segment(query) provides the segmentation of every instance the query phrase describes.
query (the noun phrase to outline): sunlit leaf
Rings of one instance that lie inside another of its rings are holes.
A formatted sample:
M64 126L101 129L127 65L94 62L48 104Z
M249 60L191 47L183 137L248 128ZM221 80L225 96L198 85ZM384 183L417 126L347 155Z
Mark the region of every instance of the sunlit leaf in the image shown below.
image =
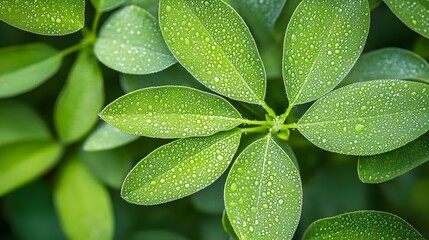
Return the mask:
M54 190L54 201L61 221L62 227L69 239L84 239L88 240L109 239L113 239L113 227L114 223L113 216L113 211L109 194L102 184L97 181L85 167L78 157L72 157L63 167L61 171Z
M32 43L28 44L8 47L0 50L0 98L10 97L32 90L47 80L58 71L62 61L62 54L53 48L43 43Z
M101 28L99 36L96 41L94 51L98 59L107 66L121 72L131 74L147 74L157 72L166 68L176 62L175 58L171 54L163 39L156 19L145 10L133 5L125 7L111 15Z
M140 7L146 10L154 16L157 16L158 14L158 10L159 0L127 0L125 4L128 5L135 5Z
M284 40L283 71L283 76L289 101L293 105L305 103L317 99L330 91L345 77L359 57L365 43L369 28L369 9L367 0L342 0L338 1L324 0L304 0L295 11L288 26Z
M298 122L298 128L303 135L314 144L325 150L352 155L373 155L389 151L400 147L412 141L429 130L429 85L421 83L399 80L377 80L352 84L332 92L316 102L304 115Z
M118 129L108 124L103 123L94 131L92 133L85 141L83 148L86 151L99 151L113 149L127 144L139 138L139 136L125 133Z
M158 204L175 200L189 195L198 191L214 182L227 168L237 150L240 141L241 131L236 129L230 131L219 133L209 137L190 138L180 139L159 148L140 161L127 176L122 187L121 195L127 201L135 204L148 205Z
M51 140L39 140L35 141L30 141L17 143L6 145L0 147L0 197L15 189L35 179L48 171L58 162L63 150L61 146Z
M410 28L416 32L429 39L429 1L425 0L406 0L408 1L400 0L383 0L396 16Z
M189 240L189 238L183 236L173 232L162 230L145 230L147 231L142 231L135 233L131 236L130 240L146 240L144 239L151 240Z
M199 81L211 89L230 98L251 103L263 104L266 86L265 71L254 41L248 28L238 14L227 4L219 0L198 1L188 0L160 0L160 21L161 29L167 44L180 63Z
M399 217L389 213L376 211L357 211L319 220L313 223L307 230L303 238L305 240L330 239L340 240L357 239L375 240L384 239L403 239L424 240L423 236L419 233L408 223Z
M287 154L268 136L249 145L238 157L231 169L225 187L225 205L228 216L233 227L240 239L291 239L296 229L300 217L302 202L302 190L300 176L294 164Z
M346 78L341 82L340 87L355 82L383 79L411 79L429 83L429 64L420 56L410 51L397 48L387 48L378 50L368 53L362 55Z
M429 134L425 134L416 140L400 148L393 151L377 155L361 157L359 159L358 166L359 178L366 183L380 183L394 178L401 175L422 164L429 161Z
M63 35L72 33L77 31L84 26L84 20L85 0L70 0L66 1L60 0L29 0L23 1L1 0L0 3L0 20L23 30L44 35Z
M61 139L66 142L73 142L81 138L91 130L96 123L98 119L97 115L101 109L104 102L103 78L97 62L90 49L86 49L81 51L73 66L69 75L67 81L56 102L55 107L54 117L56 129Z
M225 232L233 239L238 239L238 237L233 228L231 224L227 214L225 210L224 209L222 216L222 222Z
M106 122L125 132L140 135L161 138L179 138L193 136L206 136L211 135L217 132L231 129L240 124L241 116L233 106L221 97L190 88L175 86L166 86L143 89L130 93L119 98L110 104L102 111L101 116Z
M101 12L110 10L119 6L125 2L127 0L91 0L91 1L93 5L97 10Z

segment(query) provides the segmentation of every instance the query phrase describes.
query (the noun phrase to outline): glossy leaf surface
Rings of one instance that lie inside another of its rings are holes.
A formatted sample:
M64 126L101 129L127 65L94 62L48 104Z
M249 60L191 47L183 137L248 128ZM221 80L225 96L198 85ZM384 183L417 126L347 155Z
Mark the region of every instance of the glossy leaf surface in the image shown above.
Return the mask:
M323 149L339 153L353 155L372 155L390 151L400 147L412 141L429 130L429 85L421 83L399 80L379 80L377 81L362 82L346 86L330 93L315 103L310 108L298 122L298 128L303 135L314 144Z
M103 123L94 131L91 134L85 141L83 148L86 151L99 151L113 149L127 144L139 138L139 136L125 133L118 129L108 124Z
M128 5L135 5L140 7L146 10L154 16L158 16L158 12L159 0L127 0L125 4Z
M410 51L397 48L386 48L367 53L362 55L346 78L339 84L343 86L351 83L365 81L383 79L411 79L429 83L429 64L420 56Z
M384 0L384 1L396 16L410 28L416 32L429 39L429 1L425 0L409 0L405 1L401 0Z
M373 211L357 211L319 220L313 223L307 230L303 238L305 240L332 239L338 240L345 239L364 239L368 240L391 239L407 239L424 240L423 236L415 230L412 226L402 219L392 214L383 212Z
M0 20L23 30L44 35L63 35L72 33L77 31L84 26L84 22L85 0L70 0L66 1L60 0L45 0L41 1L35 0L20 1L2 0L0 2Z
M241 116L230 103L218 96L186 87L170 86L163 87L158 87L142 89L128 94L121 97L110 104L102 111L101 116L106 122L123 131L138 135L161 138L179 138L193 136L206 136L211 135L217 132L231 129L240 124Z
M82 163L79 158L73 157L63 166L61 171L54 190L54 201L61 221L62 227L69 239L85 239L89 240L106 239L113 239L113 227L114 223L111 202L109 194L102 184L95 179Z
M73 142L83 137L96 123L98 119L97 115L101 109L104 102L103 78L97 62L90 49L83 49L80 53L73 66L67 80L66 84L60 93L55 105L54 117L56 129L61 139L66 142Z
M262 104L264 100L266 84L265 71L254 41L249 30L239 15L227 4L219 0L198 1L188 0L160 0L160 21L161 29L167 44L180 63L199 81L214 91L233 99L251 103Z
M0 50L0 98L11 97L31 90L40 85L58 71L62 61L62 55L55 49L43 43L32 43L28 44L8 47Z
M97 10L98 11L102 12L103 11L107 11L119 6L125 2L127 1L125 0L91 0L91 1L93 5Z
M385 153L377 155L361 157L359 158L358 167L359 178L366 183L380 183L394 178L401 175L422 164L429 161L429 134L425 134L414 141L398 149Z
M121 195L126 200L132 203L144 205L153 205L167 202L182 198L198 191L214 182L227 168L237 150L240 141L241 131L236 129L226 132L218 133L210 137L188 138L177 140L159 148L140 161L127 176L122 187Z
M113 69L124 73L133 74L147 74L160 71L175 63L176 61L170 52L163 39L156 19L145 10L133 5L125 7L111 15L101 28L99 36L96 42L94 51L98 59L107 66Z
M339 1L323 0L304 0L295 11L288 25L284 41L283 68L283 76L289 101L293 105L305 103L316 99L324 95L334 88L347 74L357 60L362 50L365 43L369 28L369 8L366 0L343 0Z
M294 164L287 154L268 136L251 144L239 155L230 171L225 187L225 205L228 216L233 227L240 239L291 239L297 227L301 212L302 200L302 189L300 176Z

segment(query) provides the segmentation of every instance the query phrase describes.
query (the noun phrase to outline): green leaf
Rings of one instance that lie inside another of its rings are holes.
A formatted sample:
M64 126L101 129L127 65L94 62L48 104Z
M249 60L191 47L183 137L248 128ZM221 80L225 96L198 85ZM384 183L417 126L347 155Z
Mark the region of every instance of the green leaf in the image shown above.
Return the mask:
M226 179L226 173L217 180L212 184L204 189L190 196L193 205L199 212L213 215L217 217L224 211L223 191Z
M96 41L94 51L98 59L107 66L113 69L124 73L133 74L147 74L160 71L170 66L176 62L174 58L171 54L163 39L156 19L145 10L133 5L125 7L111 15L101 28L99 36Z
M238 239L238 237L233 228L227 214L225 210L224 209L222 216L222 222L225 232L233 239Z
M365 81L383 79L411 79L429 83L429 64L420 56L410 51L397 48L386 48L370 52L362 55L346 78L341 82L340 87L351 83Z
M158 16L158 12L159 0L127 0L125 4L128 5L135 5L140 7L146 10L154 16Z
M162 230L148 230L144 231L141 231L133 234L130 240L143 240L147 239L158 240L189 240L189 238L183 236L173 232Z
M85 167L78 157L75 156L70 158L68 162L62 168L54 190L54 201L61 221L62 227L69 239L84 239L88 240L95 239L112 239L114 227L113 211L109 194L107 190L97 181Z
M303 135L315 145L326 150L349 155L373 155L396 149L412 141L429 130L429 88L428 84L399 80L379 80L375 81L362 82L346 86L330 93L315 103L298 122L298 128Z
M83 49L80 53L74 64L68 77L67 81L56 102L54 114L55 125L60 138L67 143L73 142L78 140L88 133L98 120L97 114L101 110L104 101L103 78L97 62L90 49Z
M345 77L359 57L365 43L369 28L369 9L367 0L341 0L337 1L325 0L303 0L295 11L288 25L284 41L283 66L283 77L290 105L302 104L317 99L330 91Z
M91 0L92 3L96 10L100 12L107 11L115 8L127 1L125 0Z
M429 6L429 2L425 0L409 0L405 1L401 0L383 0L386 4L399 19L403 22L410 28L416 32L429 39L429 11L428 13Z
M160 204L182 198L200 190L214 182L227 168L237 150L240 140L241 132L238 128L230 131L218 133L210 137L188 138L177 140L159 148L140 161L127 176L122 187L121 195L126 201L137 204L146 205Z
M200 82L214 91L233 99L250 103L263 104L266 86L265 71L254 41L248 28L238 14L228 5L220 0L197 1L189 0L160 0L160 22L162 33L170 49L181 64Z
M310 225L303 238L305 240L330 239L340 240L357 239L375 240L384 239L403 239L424 240L423 236L419 233L408 223L399 217L389 213L376 211L357 211L319 220Z
M13 101L7 101L3 102L0 102L0 146L24 141L33 140L46 140L51 138L50 133L46 125L37 113L33 109L26 105L19 102Z
M229 130L240 124L241 116L231 104L219 96L211 94L190 88L175 86L165 86L163 87L158 87L142 89L125 95L119 98L107 106L100 115L106 122L123 131L138 135L160 138L180 138L192 136L208 136L220 131Z
M0 76L0 98L11 97L31 90L42 84L44 82L57 72L62 62L62 54L55 49L43 43L32 43L28 44L8 47L0 49Z
M235 231L240 239L291 239L295 231L299 221L302 203L302 187L299 173L294 164L287 154L268 136L264 138L256 141L247 147L238 157L231 169L225 187L225 205L228 216Z
M429 161L429 134L425 134L416 140L400 148L393 151L378 155L362 157L359 157L358 168L359 177L363 183L379 183L387 181L401 175L422 164Z
M63 35L72 33L77 31L84 26L84 22L85 0L70 0L66 2L62 0L45 0L41 1L35 0L20 1L0 0L0 20L20 29L31 32L44 35Z
M0 197L12 191L21 186L30 182L47 172L58 162L63 150L61 146L51 140L39 140L35 141L29 141L6 145L0 147Z
M368 0L371 11L372 10L379 6L382 2L382 0Z
M127 144L139 138L139 136L134 135L122 132L122 131L108 124L103 123L94 131L91 134L85 141L83 148L86 151L99 151L113 149Z

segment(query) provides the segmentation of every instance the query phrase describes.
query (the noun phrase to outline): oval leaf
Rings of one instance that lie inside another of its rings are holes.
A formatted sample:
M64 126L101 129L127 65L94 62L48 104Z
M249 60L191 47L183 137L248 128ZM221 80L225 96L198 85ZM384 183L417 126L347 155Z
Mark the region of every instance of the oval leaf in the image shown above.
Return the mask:
M409 0L405 1L401 0L383 0L396 16L410 28L416 32L429 39L429 1L425 0Z
M78 158L72 157L63 167L54 190L54 201L64 230L69 239L85 239L89 240L108 239L113 239L113 229L114 225L113 214L110 197L108 192L91 174L85 167Z
M217 134L209 137L180 139L159 148L140 161L127 176L122 187L121 195L125 200L135 204L148 205L158 204L167 202L182 198L198 191L214 182L227 168L237 150L240 141L241 131L236 129L230 131Z
M302 204L302 189L300 176L294 164L287 154L269 137L267 137L256 141L247 147L238 157L230 171L225 187L225 205L228 216L235 231L240 239L291 239L297 227L300 216Z
M63 150L61 146L51 140L40 140L36 141L29 141L6 145L0 147L0 197L19 187L30 182L48 171L57 163L61 156Z
M96 10L100 12L107 11L117 7L127 1L125 0L91 0L92 3Z
M67 82L60 94L56 102L54 115L55 125L60 138L64 141L70 143L78 140L88 133L98 120L97 114L101 109L104 101L103 78L97 62L90 49L83 49L80 53L68 77Z
M57 72L62 62L62 54L56 50L45 44L41 43L30 43L30 44L7 47L7 48L0 49L0 71L0 98L10 97L32 90L47 80L54 74Z
M230 238L234 239L238 239L238 237L233 228L231 224L228 216L225 210L224 209L222 216L222 223L224 230L230 237Z
M101 116L106 122L123 131L138 135L160 138L178 138L194 136L208 136L220 131L229 130L240 124L241 116L237 111L230 103L218 96L186 87L170 86L163 87L158 87L142 89L128 94L121 97L110 104L102 111Z
M125 7L111 15L101 28L100 34L95 44L94 52L99 60L107 66L121 72L131 74L147 74L160 71L175 63L176 61L169 51L163 39L156 19L145 10L133 5Z
M291 105L295 105L305 103L316 99L324 95L334 88L348 73L358 58L363 48L369 29L369 9L367 0L342 0L338 1L324 0L304 0L296 9L288 25L284 41L283 66L283 76L288 97Z
M0 20L23 30L44 35L63 35L72 33L77 31L84 26L84 20L85 0L69 0L66 2L62 0L45 0L41 1L35 0L20 1L0 0Z
M305 240L330 239L342 239L346 240L351 239L364 239L368 240L391 239L403 239L424 240L423 236L419 233L408 223L399 217L389 213L376 211L357 211L319 220L310 225L303 238Z
M125 4L128 5L135 5L142 8L146 10L154 16L158 17L158 12L159 0L127 0Z
M365 81L383 79L411 79L429 83L429 64L420 56L410 51L397 48L386 48L367 53L362 55L346 78L341 82L340 87L351 83Z
M214 91L233 99L250 103L263 104L266 86L265 71L254 41L248 28L238 14L227 4L219 0L200 1L186 0L160 0L160 21L161 29L167 44L180 63L200 82Z
M332 92L316 102L304 115L298 122L298 128L303 135L314 144L323 149L343 154L358 155L372 155L390 151L400 147L412 141L429 130L429 85L421 83L398 80L379 80L352 84Z
M378 155L362 157L359 157L358 168L359 177L363 183L379 183L387 181L401 175L422 164L429 161L429 134L425 134L416 140L400 148L393 151Z
M134 135L122 132L122 131L108 124L104 123L98 127L85 141L83 148L86 151L99 151L113 149L127 144L139 138L139 136Z

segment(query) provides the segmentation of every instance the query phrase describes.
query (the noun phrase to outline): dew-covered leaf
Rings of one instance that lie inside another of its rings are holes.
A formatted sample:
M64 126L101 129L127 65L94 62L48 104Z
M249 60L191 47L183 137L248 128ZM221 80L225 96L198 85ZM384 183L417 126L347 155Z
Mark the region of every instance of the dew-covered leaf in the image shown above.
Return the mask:
M128 5L135 5L140 7L146 10L154 16L158 16L158 12L159 0L127 0L125 4Z
M265 71L254 41L248 28L238 14L227 4L219 0L196 1L190 0L160 0L160 23L162 32L168 46L180 63L200 82L214 91L233 99L250 103L263 104L266 86Z
M267 137L256 141L247 147L238 157L231 169L225 187L225 205L228 216L235 231L240 239L291 239L296 229L300 217L302 202L302 190L300 176L294 164L287 154L269 137Z
M346 86L332 92L316 102L304 115L298 122L298 128L303 135L314 144L323 149L334 152L353 155L372 155L390 151L400 147L414 140L429 130L429 85L421 83L399 80L378 80L374 81L362 82Z
M10 97L32 90L47 80L58 71L62 61L62 54L55 49L43 43L32 43L28 44L8 47L0 49L0 98Z
M288 25L284 41L283 66L283 76L289 101L293 105L305 103L317 99L330 91L345 77L359 57L365 43L369 28L369 9L367 0L342 0L338 1L324 0L304 0L296 9Z
M212 136L180 139L159 148L141 160L132 170L126 178L122 187L121 195L126 201L137 204L146 205L151 205L163 203L175 200L187 196L200 190L214 182L227 168L237 150L240 140L241 132L238 128L230 131L218 133Z
M406 0L408 1L400 0L383 0L386 4L399 19L403 22L410 28L416 32L429 39L429 1L425 0Z
M398 149L385 153L377 155L361 157L359 158L358 167L359 178L365 183L379 183L384 182L399 176L424 163L429 161L429 134L425 134L416 140Z
M160 138L178 138L194 136L206 136L211 135L217 132L231 129L240 124L241 116L231 104L219 96L211 94L190 88L175 86L165 86L142 89L132 92L121 97L110 104L102 111L101 116L106 122L123 131L138 135Z
M101 12L110 10L119 6L125 2L127 1L125 0L90 0L97 11Z
M424 240L423 236L418 232L408 223L399 217L389 213L376 211L357 211L319 220L310 225L305 234L303 240L333 239L337 240L362 239L370 240L389 239L403 239Z
M48 171L58 162L63 150L61 146L51 140L38 140L34 141L28 141L16 143L0 146L0 197L31 181L42 175Z
M226 233L233 239L238 239L238 237L233 228L226 212L226 210L224 210L222 216L222 224Z
M104 100L103 78L97 62L90 49L84 49L79 54L72 68L67 80L66 84L60 93L56 102L55 107L54 117L56 129L61 139L66 142L73 142L81 138L91 130L98 120L98 114L102 107Z
M429 83L429 64L420 56L410 51L397 48L386 48L363 54L358 60L353 68L344 80L339 84L342 86L356 82L373 80L384 79L411 79Z
M62 227L69 239L84 239L88 240L109 239L113 239L114 222L112 205L109 194L106 188L91 174L78 157L72 156L69 160L62 168L54 190L54 202L61 221Z
M85 0L70 0L66 1L60 0L25 0L27 1L0 0L0 20L20 29L31 32L44 35L63 35L72 33L77 31L84 26L84 22Z
M99 36L95 44L94 52L99 60L107 66L113 69L124 73L133 74L147 74L160 71L170 66L176 62L175 58L171 54L163 39L156 19L145 10L136 6L132 5L123 8L111 15L101 28Z
M85 141L83 148L86 151L99 151L113 149L127 144L139 138L139 136L127 133L125 133L118 129L106 123L102 123L99 127L92 132Z

